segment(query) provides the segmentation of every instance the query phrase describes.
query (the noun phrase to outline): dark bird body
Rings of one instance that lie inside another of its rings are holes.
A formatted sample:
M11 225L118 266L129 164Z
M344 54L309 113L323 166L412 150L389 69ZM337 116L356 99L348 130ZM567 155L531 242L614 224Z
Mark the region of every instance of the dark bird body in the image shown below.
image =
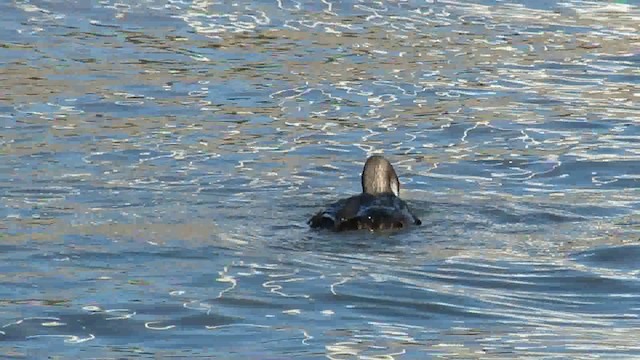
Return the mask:
M332 204L325 210L318 213L307 222L313 228L320 228L338 231L366 229L373 230L396 229L402 228L412 225L420 225L421 221L413 214L406 203L399 198L400 183L397 176L391 164L384 157L375 155L370 157L365 164L361 178L363 190L361 194L340 200Z

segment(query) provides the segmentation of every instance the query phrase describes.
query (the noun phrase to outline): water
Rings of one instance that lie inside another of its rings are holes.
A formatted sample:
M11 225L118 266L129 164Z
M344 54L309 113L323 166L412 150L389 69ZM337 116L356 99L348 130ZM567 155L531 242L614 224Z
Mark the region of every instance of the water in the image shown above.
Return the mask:
M345 1L128 1L17 0L0 4L0 193L0 269L0 351L8 358L216 357L230 359L328 358L332 359L517 358L639 358L640 164L640 9L637 3L597 1ZM372 153L384 153L394 164L402 182L402 195L421 218L424 226L408 231L380 234L311 232L304 222L331 201L357 193L362 163Z

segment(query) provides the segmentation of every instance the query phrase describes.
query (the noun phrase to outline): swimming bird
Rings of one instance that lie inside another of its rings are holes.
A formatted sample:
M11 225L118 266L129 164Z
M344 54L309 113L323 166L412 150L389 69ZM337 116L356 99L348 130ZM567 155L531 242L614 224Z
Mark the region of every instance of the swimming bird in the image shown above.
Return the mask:
M421 225L421 220L413 214L406 203L399 198L400 184L396 173L390 162L382 156L374 155L367 159L361 176L362 188L362 193L333 203L325 210L317 213L308 222L311 228L321 228L335 231L356 230L360 229L379 230L404 228L410 225Z

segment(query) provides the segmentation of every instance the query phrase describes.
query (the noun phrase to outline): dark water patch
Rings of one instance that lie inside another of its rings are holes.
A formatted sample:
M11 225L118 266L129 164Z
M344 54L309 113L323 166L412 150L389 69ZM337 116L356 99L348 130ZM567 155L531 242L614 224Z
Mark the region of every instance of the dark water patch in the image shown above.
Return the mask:
M565 130L574 131L583 129L600 130L610 129L611 125L605 122L596 120L588 120L554 120L545 122L544 128L550 130Z
M381 319L398 317L411 318L410 324L421 324L425 321L433 321L436 317L443 316L450 317L454 319L468 316L493 317L489 315L484 315L480 312L471 315L464 307L471 304L478 305L474 300L427 291L423 288L413 288L401 283L395 284L386 282L382 284L369 284L364 287L349 283L348 289L337 288L337 293L331 300L340 304L345 304L359 312L377 314ZM358 292L352 293L355 289ZM396 293L392 292L395 288Z
M485 210L487 215L491 217L494 222L502 224L516 223L531 224L559 223L566 222L584 221L588 218L575 215L569 212L555 210L546 212L540 211L528 211L524 213L520 210L493 208L489 208Z
M15 197L26 197L49 198L63 198L68 195L72 194L72 189L64 188L52 188L34 189L25 188L21 189L13 189L8 192L8 195Z
M500 283L507 284L510 290L518 291L538 292L542 294L552 294L556 292L572 293L587 287L589 291L583 294L587 297L592 295L599 296L615 293L635 293L637 286L620 279L603 277L593 274L578 271L559 268L546 269L541 272L535 269L534 264L529 265L524 262L508 264L503 270L492 268L485 272L471 271L459 268L455 265L444 265L439 270L456 277L448 280L454 283L465 284L469 286L479 286L485 288L501 288Z
M67 243L75 244L60 252L54 253L35 254L31 256L34 259L46 259L51 260L67 258L74 260L67 266L88 266L92 264L104 264L104 266L120 264L127 264L136 263L140 266L144 266L144 260L160 261L160 259L179 261L181 260L194 261L204 261L221 256L230 250L221 247L209 246L198 249L174 248L165 248L149 247L144 251L138 251L126 248L120 249L121 251L114 252L108 250L112 240L108 239L98 242L92 237L90 241L82 241L82 238L74 237L74 240L66 240ZM106 251L99 251L88 248L92 243L98 246L104 247ZM74 249L73 246L84 247L88 249Z
M576 187L590 187L594 186L593 176L604 177L613 177L620 174L620 169L624 169L624 173L636 175L640 172L640 163L635 161L614 160L606 161L594 161L569 158L563 161L559 166L548 172L537 175L533 178L554 178L554 182L566 185L570 183ZM617 187L615 184L611 186Z
M205 302L215 305L229 308L230 309L241 308L252 309L252 311L263 311L261 312L276 310L283 310L287 308L287 305L274 303L258 297L255 297L250 294L235 294L231 293L231 294L212 299L209 299Z
M586 265L623 271L629 271L634 272L638 270L638 260L640 260L640 246L634 245L627 245L629 246L604 247L577 253L572 255L573 260Z

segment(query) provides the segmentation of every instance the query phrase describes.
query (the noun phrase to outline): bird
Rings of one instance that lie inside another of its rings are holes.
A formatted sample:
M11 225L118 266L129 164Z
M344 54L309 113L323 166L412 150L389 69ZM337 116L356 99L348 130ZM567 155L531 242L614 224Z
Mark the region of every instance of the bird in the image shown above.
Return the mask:
M313 229L325 229L339 232L341 231L366 229L371 231L397 229L405 228L411 225L422 225L421 220L414 214L406 203L399 198L400 192L400 183L396 173L390 162L381 155L372 155L366 161L361 175L362 193L336 202L312 216L307 224Z

